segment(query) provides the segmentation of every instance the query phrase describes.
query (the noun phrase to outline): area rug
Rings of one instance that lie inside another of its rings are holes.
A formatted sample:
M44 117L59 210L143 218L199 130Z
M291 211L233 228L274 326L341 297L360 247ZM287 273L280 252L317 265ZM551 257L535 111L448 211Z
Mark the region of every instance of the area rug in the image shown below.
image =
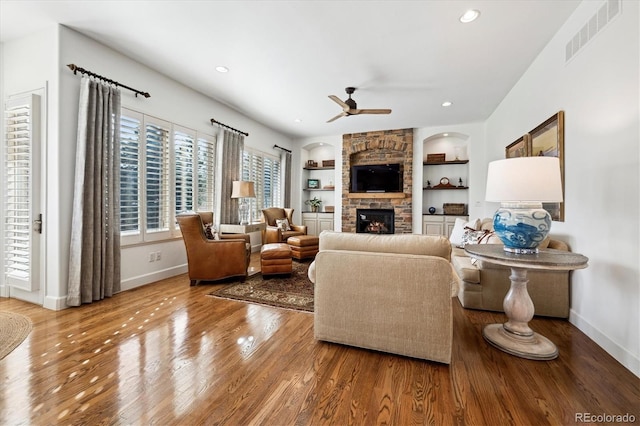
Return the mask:
M20 314L6 311L0 311L0 360L7 356L10 353L28 336L32 328L32 324L30 319Z
M313 312L314 296L312 282L308 279L307 272L311 261L300 262L294 261L292 275L273 275L264 280L260 273L246 279L244 283L237 282L226 286L209 294L211 296L288 309L307 312Z

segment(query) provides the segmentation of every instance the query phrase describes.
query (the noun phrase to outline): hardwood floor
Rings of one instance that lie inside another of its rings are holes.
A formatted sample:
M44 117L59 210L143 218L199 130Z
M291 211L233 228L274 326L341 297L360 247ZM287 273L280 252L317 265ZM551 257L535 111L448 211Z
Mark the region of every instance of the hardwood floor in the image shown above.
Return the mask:
M188 425L209 424L240 425L373 424L560 425L581 423L575 413L598 415L632 415L640 422L639 380L567 321L535 318L530 326L559 345L560 357L550 362L532 361L511 356L488 345L480 335L483 324L504 321L504 314L465 310L453 298L454 314L453 360L451 366L317 341L313 337L313 315L208 297L219 285L205 284L190 288L186 274L117 295L100 303L54 312L12 299L0 299L0 309L29 315L35 326L29 337L0 363L0 425L31 424L131 424Z

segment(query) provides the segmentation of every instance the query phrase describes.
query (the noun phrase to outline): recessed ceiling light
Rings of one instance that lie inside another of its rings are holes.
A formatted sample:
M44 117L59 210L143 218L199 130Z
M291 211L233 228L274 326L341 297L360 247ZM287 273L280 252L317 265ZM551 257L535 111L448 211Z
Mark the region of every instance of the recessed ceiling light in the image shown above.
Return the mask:
M460 22L465 23L469 23L475 20L479 17L480 13L478 10L472 9L468 10L459 18Z
M227 67L223 66L218 66L214 69L217 71L221 73L226 73L230 70Z
M444 107L448 107L452 105L452 102L448 101L446 101L442 103L443 108Z
M446 137L449 135L448 133L444 133L443 136Z
M298 123L302 122L302 120L298 118L294 119L295 124L296 123Z

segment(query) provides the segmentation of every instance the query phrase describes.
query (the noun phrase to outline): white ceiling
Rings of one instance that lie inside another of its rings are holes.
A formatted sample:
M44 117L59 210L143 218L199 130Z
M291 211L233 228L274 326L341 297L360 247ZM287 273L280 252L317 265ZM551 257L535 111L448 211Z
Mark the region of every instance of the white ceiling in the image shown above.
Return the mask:
M294 137L308 137L387 129L434 126L483 121L489 116L535 58L579 4L579 0L311 1L16 1L0 0L0 41L8 41L57 23L70 27L272 128ZM353 96L360 108L392 108L392 114L344 117L330 124L325 121L341 112L341 108L327 97L332 94L344 99L347 85L358 89ZM481 17L471 24L461 24L458 19L469 8L481 10ZM213 70L221 64L231 70L224 75ZM445 109L440 105L447 100L454 104Z

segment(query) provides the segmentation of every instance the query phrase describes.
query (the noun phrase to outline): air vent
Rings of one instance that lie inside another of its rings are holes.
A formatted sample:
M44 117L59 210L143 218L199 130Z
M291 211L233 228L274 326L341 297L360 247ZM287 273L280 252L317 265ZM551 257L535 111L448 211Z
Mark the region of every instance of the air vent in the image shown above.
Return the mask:
M566 45L565 52L565 62L567 62L572 58L592 39L609 23L621 13L621 0L606 0L598 10L572 38Z

